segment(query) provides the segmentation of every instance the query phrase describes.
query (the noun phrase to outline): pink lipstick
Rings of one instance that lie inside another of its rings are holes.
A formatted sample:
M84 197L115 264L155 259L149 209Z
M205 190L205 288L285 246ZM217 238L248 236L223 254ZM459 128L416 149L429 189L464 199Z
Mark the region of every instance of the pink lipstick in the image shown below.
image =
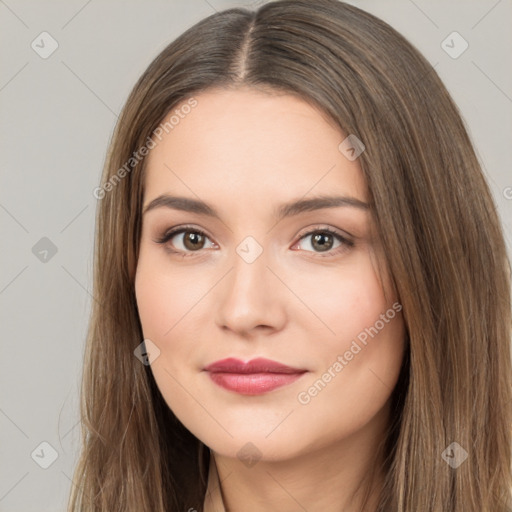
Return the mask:
M228 358L212 363L204 368L209 374L214 383L228 390L247 395L256 395L271 391L275 389L291 383L301 377L307 370L295 368L264 358L259 358L246 362L233 358Z

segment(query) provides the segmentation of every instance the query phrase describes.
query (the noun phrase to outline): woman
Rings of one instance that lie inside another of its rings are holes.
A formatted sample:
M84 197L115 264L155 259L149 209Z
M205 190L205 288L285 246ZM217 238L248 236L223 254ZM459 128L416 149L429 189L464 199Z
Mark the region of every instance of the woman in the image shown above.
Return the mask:
M390 26L362 10L335 0L283 1L266 4L255 12L235 8L215 14L195 25L162 51L137 82L118 121L99 189L93 310L89 332L83 384L83 447L69 511L287 510L433 512L504 511L511 505L511 454L510 267L493 201L457 108L427 60Z

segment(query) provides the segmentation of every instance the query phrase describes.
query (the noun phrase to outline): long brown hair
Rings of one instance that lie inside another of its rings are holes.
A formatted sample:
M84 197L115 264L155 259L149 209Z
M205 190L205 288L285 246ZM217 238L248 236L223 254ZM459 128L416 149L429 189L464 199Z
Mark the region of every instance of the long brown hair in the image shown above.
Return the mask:
M295 94L319 107L345 134L355 134L367 148L358 158L368 185L373 215L388 267L402 305L407 335L407 348L402 374L393 395L393 421L388 436L386 477L378 512L504 512L511 504L511 328L510 265L493 200L458 109L429 62L387 23L353 6L334 0L284 0L263 5L259 10L231 9L212 15L190 28L162 51L138 80L121 114L107 155L101 186L95 192L98 202L95 248L93 302L87 342L81 395L82 449L69 502L69 511L138 511L165 512L202 509L209 455L203 444L182 425L163 400L150 370L133 355L143 338L134 293L134 277L138 258L145 159L138 154L170 110L208 88L250 86Z

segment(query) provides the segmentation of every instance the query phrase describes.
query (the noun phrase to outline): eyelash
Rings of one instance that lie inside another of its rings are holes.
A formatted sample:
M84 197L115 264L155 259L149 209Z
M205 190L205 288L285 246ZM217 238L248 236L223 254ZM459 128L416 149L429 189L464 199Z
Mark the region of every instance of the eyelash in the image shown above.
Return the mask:
M299 241L309 236L319 233L328 233L332 235L342 243L343 245L333 250L329 250L326 255L319 253L314 253L319 257L331 257L336 256L351 249L355 245L354 242L345 237L338 232L330 228L322 227L316 227L311 230L301 235ZM176 235L185 232L192 232L208 238L210 237L202 230L192 226L183 226L166 231L163 236L153 241L159 244L165 244ZM184 257L196 256L201 250L188 252L184 252L172 249L169 247L165 248L171 253ZM314 251L305 251L309 253Z

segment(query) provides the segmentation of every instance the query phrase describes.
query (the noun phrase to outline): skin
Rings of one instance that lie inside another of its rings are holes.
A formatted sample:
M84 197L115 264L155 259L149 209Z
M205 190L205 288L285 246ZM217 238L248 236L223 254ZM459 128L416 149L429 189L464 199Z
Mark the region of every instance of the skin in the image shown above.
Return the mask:
M297 397L319 379L365 328L369 328L398 300L386 272L379 274L375 266L383 261L369 211L345 206L306 212L276 222L274 208L288 201L320 195L346 195L367 202L367 187L358 160L349 161L337 147L346 136L316 108L293 95L243 88L235 90L214 89L196 95L197 106L149 152L145 180L144 207L162 193L203 200L218 210L222 220L165 207L154 208L144 214L135 290L144 337L156 344L161 352L150 367L166 402L183 424L212 450L218 468L224 500L229 510L260 511L314 510L355 512L361 501L358 484L379 461L376 453L389 421L389 398L398 378L404 347L404 323L399 312L305 405ZM297 381L267 393L249 396L220 388L202 368L228 356L246 361L261 356L307 371ZM205 241L184 245L184 233L176 234L166 245L155 242L170 228L188 225L207 233ZM323 253L308 232L330 227L355 243L353 248L326 234L333 248ZM247 263L235 250L247 236L253 237L264 251L253 263ZM258 449L259 461L250 467L237 454L249 441ZM367 511L375 510L377 490L383 475L377 475ZM168 250L190 254L185 258Z

